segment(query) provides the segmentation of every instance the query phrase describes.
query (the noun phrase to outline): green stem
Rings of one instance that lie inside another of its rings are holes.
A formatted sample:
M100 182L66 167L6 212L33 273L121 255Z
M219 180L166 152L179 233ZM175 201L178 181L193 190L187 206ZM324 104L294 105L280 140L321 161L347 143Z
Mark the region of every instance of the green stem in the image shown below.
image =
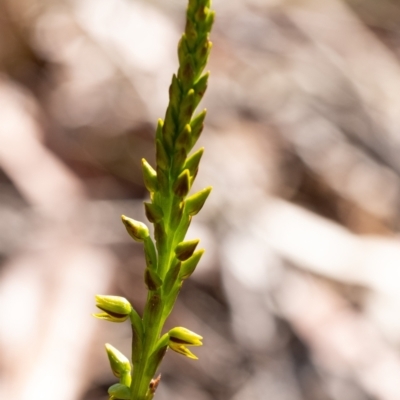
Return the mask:
M156 315L148 315L152 312L150 305L152 294L149 292L146 309L143 318L144 321L151 317L153 323L151 329L145 329L145 333L142 356L135 370L134 371L132 385L132 393L131 400L145 400L147 391L152 377L145 376L146 369L149 358L160 336L163 325L163 321L162 317L163 311L163 304L158 310Z
M149 291L143 317L144 327L144 338L142 354L140 359L133 371L132 383L131 400L145 400L147 392L152 376L146 376L146 370L149 359L160 337L165 320L163 317L164 307L165 305L160 290L160 306L154 311L151 303L153 299L154 292ZM158 270L162 279L171 264L171 254L173 254L173 249L172 247L174 236L171 232L170 225L170 218L173 211L173 200L172 189L170 186L170 196L163 199L163 203L167 205L164 210L165 222L165 229L167 236L166 242L157 244L159 257L159 265ZM149 323L151 320L151 326Z

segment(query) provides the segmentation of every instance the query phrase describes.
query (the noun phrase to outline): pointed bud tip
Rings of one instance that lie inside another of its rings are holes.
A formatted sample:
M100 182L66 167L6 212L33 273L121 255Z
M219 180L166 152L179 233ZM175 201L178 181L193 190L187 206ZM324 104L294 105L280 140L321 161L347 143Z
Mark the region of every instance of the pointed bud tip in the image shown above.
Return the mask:
M183 327L176 327L172 329L168 332L168 333L170 337L170 341L187 346L201 346L202 344L201 339L202 341L203 337L188 329Z
M129 234L135 241L142 242L150 235L149 230L147 226L141 222L135 220L125 216L126 215L121 215L121 219L124 224L126 229Z

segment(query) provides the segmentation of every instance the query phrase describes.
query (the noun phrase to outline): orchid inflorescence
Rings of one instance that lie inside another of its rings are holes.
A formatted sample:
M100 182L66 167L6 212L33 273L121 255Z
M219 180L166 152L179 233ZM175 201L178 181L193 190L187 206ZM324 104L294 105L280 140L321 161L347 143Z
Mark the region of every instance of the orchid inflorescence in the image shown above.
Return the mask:
M142 165L145 186L150 194L150 202L144 202L146 218L154 225L154 241L146 224L124 216L122 220L128 233L134 240L143 244L146 262L144 281L148 291L147 301L142 318L126 299L118 296L96 296L96 305L102 312L93 315L102 320L121 323L129 320L132 326L132 352L130 361L110 344L105 345L112 372L120 381L109 388L110 400L152 400L160 378L154 378L158 368L168 348L193 359L198 359L187 347L202 345L202 337L185 328L177 327L162 335L164 323L171 312L183 283L193 273L205 250L196 250L199 240L184 240L192 218L200 211L211 191L209 187L189 196L190 190L196 177L204 149L200 148L189 156L203 129L206 109L194 116L195 111L206 90L209 73L203 73L212 45L208 37L214 21L215 13L210 10L211 0L190 0L187 9L185 30L178 46L179 70L173 77L169 90L169 102L164 121L159 119L156 131L156 165L155 169L143 158Z

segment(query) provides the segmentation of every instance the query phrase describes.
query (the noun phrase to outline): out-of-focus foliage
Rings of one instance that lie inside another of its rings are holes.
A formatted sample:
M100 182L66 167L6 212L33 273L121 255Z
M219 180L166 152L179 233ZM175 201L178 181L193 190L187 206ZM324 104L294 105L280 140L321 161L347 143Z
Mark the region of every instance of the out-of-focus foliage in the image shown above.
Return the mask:
M200 237L207 251L191 280L186 285L167 327L184 326L206 337L197 362L189 364L171 351L166 357L157 399L226 400L266 399L283 400L396 400L400 398L400 119L400 4L393 0L214 0L218 16L213 37L210 87L203 105L209 109L209 123L200 141L206 148L198 178L198 189L213 183L214 191L188 236ZM0 0L0 398L18 400L104 400L107 387L114 382L101 343L110 342L129 354L130 331L110 330L90 317L94 293L111 293L127 297L135 308L142 311L145 298L142 276L145 264L140 246L130 243L118 216L123 213L142 220L146 191L142 182L140 160L144 157L153 163L155 122L164 114L170 77L177 67L176 43L182 30L185 1L95 0Z

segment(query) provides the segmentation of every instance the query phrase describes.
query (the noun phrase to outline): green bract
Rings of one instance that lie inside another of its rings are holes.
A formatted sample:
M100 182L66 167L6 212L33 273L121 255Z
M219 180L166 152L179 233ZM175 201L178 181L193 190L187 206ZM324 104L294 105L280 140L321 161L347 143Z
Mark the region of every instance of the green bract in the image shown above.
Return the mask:
M110 398L116 400L151 400L161 377L154 378L158 368L168 348L188 357L196 359L186 346L200 346L202 337L182 327L174 328L162 336L163 326L173 307L183 282L193 273L205 250L196 250L199 240L184 240L192 218L200 211L211 191L211 186L191 195L191 188L197 175L204 148L199 149L190 154L203 130L206 110L194 115L197 108L207 88L209 73L203 73L212 46L209 35L214 19L214 12L210 10L211 0L190 0L187 9L185 30L178 46L179 68L169 87L169 102L164 119L158 121L155 138L156 164L153 168L146 160L142 160L144 183L150 195L150 201L145 202L145 215L154 228L154 241L146 224L122 215L122 220L130 236L143 245L147 265L142 276L149 292L142 318L124 298L113 296L96 296L96 304L103 312L95 317L115 322L123 322L129 318L132 326L132 349L131 362L110 345L106 346L112 370L120 382L109 389Z
M117 400L129 400L131 397L131 393L129 387L125 385L117 383L117 384L112 385L108 390L108 394L110 395L110 398Z

